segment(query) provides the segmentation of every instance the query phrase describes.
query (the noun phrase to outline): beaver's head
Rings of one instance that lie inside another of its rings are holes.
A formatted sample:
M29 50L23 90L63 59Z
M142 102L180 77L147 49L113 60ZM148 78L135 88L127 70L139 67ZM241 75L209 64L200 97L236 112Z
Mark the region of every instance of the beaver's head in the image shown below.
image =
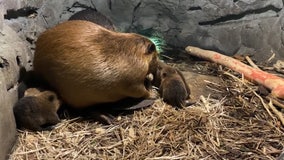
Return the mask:
M95 42L100 44L96 46L102 47L100 49L103 53L107 53L108 56L115 56L115 59L121 59L121 62L124 61L128 69L128 72L131 73L133 79L140 80L144 79L146 89L149 89L151 84L157 70L158 66L158 53L157 48L153 42L147 38L138 34L132 33L124 33L106 32L102 32L99 34L101 42ZM110 39L105 37L112 37L112 42ZM106 48L106 44L108 45Z
M147 38L141 36L141 38L137 40L137 46L139 49L137 53L139 58L140 57L141 57L147 65L147 70L146 74L144 78L144 82L146 89L150 89L153 83L153 81L155 78L156 73L158 68L158 53L157 48L154 43Z

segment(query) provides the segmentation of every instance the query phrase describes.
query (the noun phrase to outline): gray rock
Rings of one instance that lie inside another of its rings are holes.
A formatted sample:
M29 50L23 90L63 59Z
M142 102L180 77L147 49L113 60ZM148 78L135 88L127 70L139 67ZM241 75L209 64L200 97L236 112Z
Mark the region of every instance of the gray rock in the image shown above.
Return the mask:
M99 3L107 3L107 1L99 1L98 5L104 8L97 8L113 19L115 24L128 31L141 32L151 30L161 32L167 42L173 46L184 47L188 45L192 45L221 52L228 55L241 54L254 54L256 59L260 61L265 60L272 55L272 52L276 54L277 58L283 58L283 48L282 37L283 33L281 29L283 25L282 23L283 15L283 2L279 0L264 1L248 0L244 1L240 0L236 1L221 0L217 1L201 0L187 0L175 1L171 0L157 1L147 0L133 1L122 0L118 1L111 1L112 7L105 8L106 4L103 5ZM123 7L128 9L122 9Z
M16 131L16 127L13 112L13 106L17 100L17 83L19 76L19 67L29 67L29 63L28 65L30 52L27 47L26 43L21 40L16 32L6 25L4 23L2 31L0 31L0 91L0 141L0 160L5 159L5 157L12 147L15 140Z
M277 58L284 58L282 53L283 47L282 39L284 39L282 30L283 26L283 2L280 0L262 1L250 0L238 0L234 1L222 0L217 1L201 0L182 0L178 1L172 0L165 0L161 1L157 0L107 0L103 1L97 0L65 0L61 1L52 0L45 1L39 11L39 16L36 21L44 21L46 25L40 25L46 28L52 27L58 23L66 20L74 13L88 7L95 8L112 20L119 31L144 33L149 32L158 32L163 36L167 43L173 46L185 48L187 45L191 45L217 51L227 55L242 54L253 54L259 62L266 60L275 52Z

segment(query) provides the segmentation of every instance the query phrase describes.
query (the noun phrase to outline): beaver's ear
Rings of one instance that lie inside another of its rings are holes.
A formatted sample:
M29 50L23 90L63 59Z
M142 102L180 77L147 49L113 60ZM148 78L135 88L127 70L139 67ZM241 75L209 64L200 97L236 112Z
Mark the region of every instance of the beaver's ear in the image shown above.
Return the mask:
M147 46L145 55L146 54L154 54L152 53L156 52L156 46L152 43L148 43Z

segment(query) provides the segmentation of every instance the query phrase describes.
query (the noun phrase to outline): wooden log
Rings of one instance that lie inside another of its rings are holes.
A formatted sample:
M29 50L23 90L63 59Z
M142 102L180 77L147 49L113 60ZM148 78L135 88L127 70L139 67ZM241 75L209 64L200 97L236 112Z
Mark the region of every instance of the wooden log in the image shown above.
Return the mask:
M274 96L278 98L284 99L284 79L272 74L262 71L263 70L253 68L235 59L225 55L223 55L217 52L198 48L199 47L188 46L185 50L191 55L211 61L220 64L229 68L244 75L245 77L258 83L266 87L271 90L272 97L273 96Z

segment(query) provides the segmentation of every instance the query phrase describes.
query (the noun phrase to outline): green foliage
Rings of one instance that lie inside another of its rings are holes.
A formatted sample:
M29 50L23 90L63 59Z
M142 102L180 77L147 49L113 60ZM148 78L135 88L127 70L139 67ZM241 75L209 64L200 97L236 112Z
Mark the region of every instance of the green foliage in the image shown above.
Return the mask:
M150 29L140 30L137 32L142 35L143 35L153 42L155 45L158 52L159 53L163 52L164 49L166 45L166 41L165 41L163 36L159 33L153 29L152 28L148 28Z
M154 43L158 52L159 53L163 52L163 50L165 46L165 41L162 36L158 35L153 35L150 37L148 37L149 39L150 40Z

